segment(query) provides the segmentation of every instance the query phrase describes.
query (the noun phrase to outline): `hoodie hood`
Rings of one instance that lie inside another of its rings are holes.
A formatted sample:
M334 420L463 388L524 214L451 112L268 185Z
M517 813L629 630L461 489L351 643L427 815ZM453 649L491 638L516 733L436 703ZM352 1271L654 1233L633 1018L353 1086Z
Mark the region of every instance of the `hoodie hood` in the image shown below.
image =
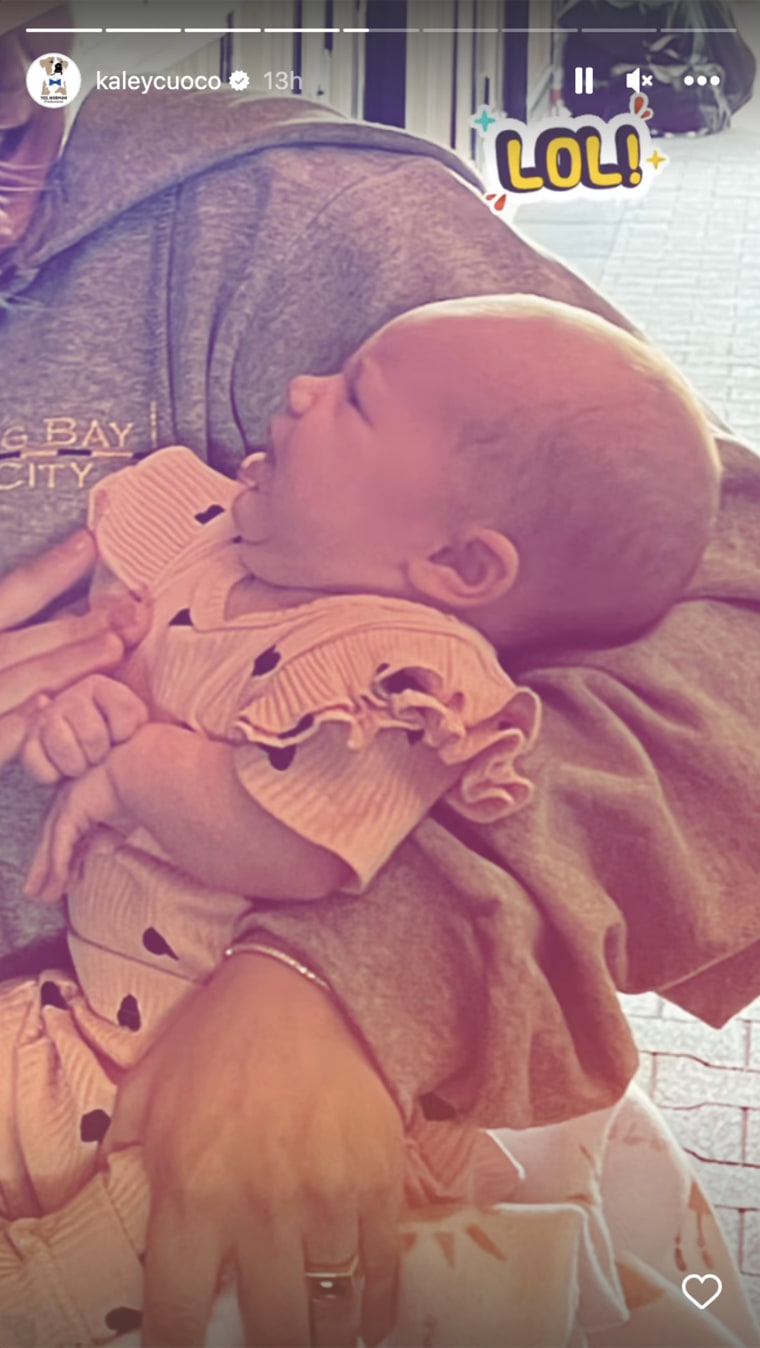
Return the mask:
M249 97L221 91L190 94L151 90L147 95L128 91L95 91L87 97L75 121L59 163L54 170L37 223L17 249L11 261L28 276L55 256L154 196L209 169L260 151L297 146L348 147L437 160L476 190L483 190L477 172L451 150L395 128L350 121L334 110L298 97ZM102 162L102 174L93 174L92 165ZM251 116L251 103L256 103L256 117Z

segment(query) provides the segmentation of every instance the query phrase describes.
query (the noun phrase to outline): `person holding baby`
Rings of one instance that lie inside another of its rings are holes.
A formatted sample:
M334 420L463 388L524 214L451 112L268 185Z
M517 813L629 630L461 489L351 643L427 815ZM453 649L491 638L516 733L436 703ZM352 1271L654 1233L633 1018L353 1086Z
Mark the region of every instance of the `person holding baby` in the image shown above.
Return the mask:
M635 339L592 316L533 296L444 301L404 314L372 336L334 376L295 378L263 449L243 461L238 488L181 448L161 451L94 488L90 518L101 560L95 588L116 582L151 596L152 625L114 681L86 679L41 708L21 756L40 781L74 778L52 806L27 884L27 893L53 903L67 894L74 981L51 969L0 991L8 1065L21 1064L24 1095L11 1100L12 1134L25 1160L7 1186L19 1195L31 1183L48 1212L38 1222L56 1278L73 1299L83 1264L92 1275L69 1323L34 1263L0 1273L0 1298L21 1322L31 1301L49 1343L126 1326L125 1310L140 1307L147 1189L140 1163L127 1151L105 1177L92 1136L106 1137L120 1074L150 1048L188 992L227 955L246 956L245 930L258 903L362 894L405 837L440 798L465 819L488 824L525 806L532 789L518 761L533 745L539 718L535 694L515 686L495 656L547 637L628 638L664 613L696 570L715 519L720 473L714 442L698 405L675 371ZM567 1297L590 1295L582 1255L548 1262L553 1294L542 1304L513 1265L515 1247L532 1248L532 1210L500 1204L515 1170L482 1174L477 1204L419 1208L422 1175L456 1195L460 1174L426 1133L408 1134L406 1249L391 1344L426 1344L596 1341L588 1311L568 1312ZM731 1289L728 1322L709 1325L714 1343L752 1343L754 1330L707 1206L694 1227L682 1210L673 1229L674 1250L697 1249ZM676 1344L695 1314L670 1298L659 1309L659 1342ZM431 1237L450 1242L452 1271L422 1257ZM564 383L547 382L537 351L550 362L566 351ZM344 1227L343 1244L365 1258L372 1238ZM658 1275L637 1267L651 1301L659 1301ZM111 1307L117 1285L128 1302L119 1325ZM631 1255L617 1244L616 1266L626 1268ZM225 1321L221 1343L241 1341ZM605 434L614 408L617 435Z
M183 1006L126 1082L107 1132L111 1174L139 1136L153 1191L146 1266L146 1336L157 1343L199 1340L225 1250L236 1252L248 1342L265 1342L277 1308L292 1307L281 1341L302 1342L307 1310L316 1342L354 1342L358 1303L304 1298L315 1268L348 1268L345 1229L359 1218L368 1233L365 1303L368 1340L392 1321L395 1216L401 1186L399 1105L407 1122L414 1106L492 1126L548 1124L612 1104L632 1074L635 1060L614 987L658 986L712 1017L728 1014L754 991L751 836L752 789L734 749L754 732L749 707L711 673L719 652L737 640L737 668L746 656L753 565L739 518L753 495L753 463L724 438L724 505L713 544L683 603L632 646L516 653L509 672L544 695L544 728L529 761L534 780L545 762L555 788L502 824L461 823L447 793L430 820L405 840L360 899L265 904L243 934L248 952L227 960ZM559 264L539 256L477 203L450 156L388 132L354 128L292 100L277 100L282 142L272 155L272 101L247 105L212 174L196 164L184 166L183 211L171 216L189 248L174 278L171 333L146 324L137 335L111 310L107 329L100 328L79 280L111 257L119 266L139 256L125 197L108 223L98 216L69 240L65 212L31 218L11 211L4 284L13 298L71 285L90 361L67 365L65 392L32 305L11 307L4 324L2 407L12 428L38 408L35 380L44 368L57 412L74 417L93 389L124 435L123 390L142 379L155 393L155 419L135 429L138 450L180 439L227 473L258 442L288 380L305 371L331 375L386 320L430 299L528 288L625 321ZM99 147L122 127L125 165L141 142L141 125L89 100L49 186L51 204L63 180L82 191L97 169ZM685 735L652 709L681 703L689 658L702 719L710 705L709 770L717 764L742 845L725 853L701 824L721 807L701 762L707 738ZM23 517L26 555L82 520L83 502L58 488L52 514L33 493L14 487L3 496L8 566ZM92 667L114 668L122 651L119 623L102 608L39 639L66 641L84 621ZM164 239L154 208L174 200L176 157L169 182L145 163L134 176L133 206ZM321 224L295 252L278 253L294 190L305 194ZM169 141L180 123L186 140L193 99L149 109L151 139L159 112ZM155 348L174 363L171 390L128 363ZM715 906L716 861L731 876L734 922ZM189 225L195 213L214 224L199 265ZM27 799L3 810L10 829L43 816ZM135 1017L126 1015L113 1041L128 1058L135 1046ZM30 672L15 682L24 693L57 691L50 678ZM12 717L11 742L40 713L27 701ZM275 188L269 221L249 199L264 182ZM311 1128L317 1102L332 1103L321 1137ZM244 279L226 316L229 282L239 262ZM192 350L215 316L215 345ZM214 136L214 118L204 100L202 141ZM181 295L195 299L192 328L183 323ZM104 478L119 463L103 458L89 475ZM221 180L235 211L227 233ZM260 147L249 136L258 115L266 137ZM35 607L12 599L16 622ZM669 782L668 810L662 808L659 779ZM208 401L195 397L209 367ZM68 1014L48 1001L45 1021ZM280 1138L287 1167L266 1139ZM283 1176L292 1179L291 1203L284 1203ZM657 945L651 931L679 933ZM431 213L431 186L445 209ZM20 801L17 776L5 801ZM182 335L188 361L175 365ZM347 1033L337 1004L360 1037ZM320 312L318 334L304 320Z

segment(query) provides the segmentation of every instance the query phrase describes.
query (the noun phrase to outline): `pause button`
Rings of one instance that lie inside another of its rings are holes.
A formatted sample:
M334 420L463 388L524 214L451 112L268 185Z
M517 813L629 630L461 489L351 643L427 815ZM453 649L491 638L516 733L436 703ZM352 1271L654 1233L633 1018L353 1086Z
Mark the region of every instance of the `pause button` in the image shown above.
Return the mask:
M591 94L593 91L593 67L575 67L575 94Z

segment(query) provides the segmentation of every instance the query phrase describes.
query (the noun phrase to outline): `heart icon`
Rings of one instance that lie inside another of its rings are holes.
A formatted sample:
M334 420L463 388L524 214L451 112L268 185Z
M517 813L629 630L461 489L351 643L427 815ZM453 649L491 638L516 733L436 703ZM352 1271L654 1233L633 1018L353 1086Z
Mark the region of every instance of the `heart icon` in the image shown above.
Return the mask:
M716 1274L697 1275L691 1274L683 1278L681 1286L683 1294L695 1305L701 1310L706 1309L722 1292L722 1281ZM697 1283L701 1286L698 1291L689 1291L688 1283ZM704 1288L707 1283L709 1288Z

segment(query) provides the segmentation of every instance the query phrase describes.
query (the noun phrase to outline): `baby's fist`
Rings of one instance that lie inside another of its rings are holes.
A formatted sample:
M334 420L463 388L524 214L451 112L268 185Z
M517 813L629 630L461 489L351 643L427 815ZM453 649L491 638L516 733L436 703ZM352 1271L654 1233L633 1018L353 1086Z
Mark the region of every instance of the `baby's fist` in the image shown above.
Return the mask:
M65 778L78 777L104 760L112 746L130 739L148 719L148 711L141 699L123 684L103 674L93 674L64 690L41 709L23 747L21 759L26 770L38 783L51 784Z

